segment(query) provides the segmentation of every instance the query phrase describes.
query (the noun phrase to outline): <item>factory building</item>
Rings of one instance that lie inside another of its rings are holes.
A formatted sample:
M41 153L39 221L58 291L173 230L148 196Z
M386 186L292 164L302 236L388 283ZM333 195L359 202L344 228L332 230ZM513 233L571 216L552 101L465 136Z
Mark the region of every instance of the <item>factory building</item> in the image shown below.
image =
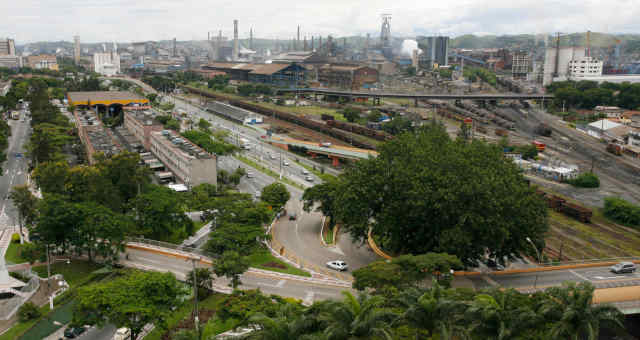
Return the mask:
M449 51L449 37L439 36L435 36L431 37L418 37L418 47L424 52L420 55L420 59L419 63L421 68L430 69L448 65Z
M543 85L545 86L550 84L554 81L565 80L569 77L569 63L573 60L581 60L586 57L584 47L563 47L559 48L548 48L545 53L545 59L543 75Z
M282 86L294 86L300 81L304 79L306 68L294 63L288 64L262 64L240 63L225 63L220 62L213 63L203 66L203 70L210 70L223 72L230 76L231 80L241 81L245 81L275 85Z
M120 73L120 58L117 52L107 52L105 53L95 53L93 57L94 71L104 76L113 76Z
M356 90L363 88L372 87L379 79L379 74L377 70L371 67L355 65L327 64L318 69L317 74L318 82L325 86L332 88L338 88Z

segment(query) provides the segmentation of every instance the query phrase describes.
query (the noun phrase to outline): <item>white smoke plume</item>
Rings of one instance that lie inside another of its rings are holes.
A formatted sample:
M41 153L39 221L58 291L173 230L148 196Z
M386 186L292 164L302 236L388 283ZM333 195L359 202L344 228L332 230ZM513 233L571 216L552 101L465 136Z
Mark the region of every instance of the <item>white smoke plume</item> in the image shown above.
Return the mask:
M417 41L411 39L407 39L402 42L401 52L402 54L410 57L413 55L413 51L415 50L419 50L418 54L422 53L422 51L418 49L418 45Z

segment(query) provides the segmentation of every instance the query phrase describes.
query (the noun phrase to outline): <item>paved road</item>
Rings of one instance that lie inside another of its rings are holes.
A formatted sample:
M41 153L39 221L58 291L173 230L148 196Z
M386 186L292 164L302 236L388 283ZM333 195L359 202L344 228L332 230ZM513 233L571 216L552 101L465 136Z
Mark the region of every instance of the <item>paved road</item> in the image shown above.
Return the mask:
M275 277L271 275L263 275L250 273L246 273L241 276L242 285L240 289L254 289L258 288L263 292L267 294L275 294L286 297L292 297L310 303L316 300L331 299L339 299L342 291L348 289L343 287L327 285L323 285L314 283ZM128 248L127 252L129 259L120 262L128 266L138 266L138 268L144 268L164 272L168 271L174 273L178 279L184 279L185 275L192 269L192 263L179 258L167 256L160 254ZM218 278L214 281L216 285L226 287L228 284L228 280L224 278Z
M593 283L598 288L610 288L623 286L640 285L640 273L628 274L615 274L609 271L609 267L598 267L564 270L560 270L536 273L509 274L507 275L490 275L486 277L469 277L476 288L493 286L497 285L507 287L523 289L543 288L551 286L555 286L567 281L577 282L586 281Z
M7 161L2 164L2 176L0 176L0 229L12 226L18 225L18 214L11 200L6 199L13 186L25 184L28 168L27 160L24 154L26 151L25 146L30 135L30 128L28 120L22 121L25 113L21 113L21 120L8 120L12 130L12 134L9 139L9 145L7 151Z

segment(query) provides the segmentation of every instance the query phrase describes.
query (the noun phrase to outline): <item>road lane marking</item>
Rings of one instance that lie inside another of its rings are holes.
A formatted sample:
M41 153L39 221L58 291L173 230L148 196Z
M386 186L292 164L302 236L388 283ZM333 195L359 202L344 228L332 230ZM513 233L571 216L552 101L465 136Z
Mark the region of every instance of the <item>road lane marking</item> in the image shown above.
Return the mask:
M588 278L580 274L573 270L569 270L569 272L573 274L584 281L591 281Z

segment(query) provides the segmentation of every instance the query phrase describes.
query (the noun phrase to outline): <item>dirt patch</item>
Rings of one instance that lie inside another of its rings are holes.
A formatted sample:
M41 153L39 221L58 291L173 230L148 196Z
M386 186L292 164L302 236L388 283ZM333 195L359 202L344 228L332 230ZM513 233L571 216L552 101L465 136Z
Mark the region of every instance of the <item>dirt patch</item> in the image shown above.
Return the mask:
M288 267L280 263L275 262L271 261L273 262L269 262L262 264L262 266L271 268L286 269Z
M162 340L169 340L173 338L176 333L182 330L188 330L195 329L194 318L193 311L187 318L180 321L174 328L169 331L165 332L162 336ZM198 315L201 325L205 324L217 313L213 310L207 309L199 309L199 313Z

